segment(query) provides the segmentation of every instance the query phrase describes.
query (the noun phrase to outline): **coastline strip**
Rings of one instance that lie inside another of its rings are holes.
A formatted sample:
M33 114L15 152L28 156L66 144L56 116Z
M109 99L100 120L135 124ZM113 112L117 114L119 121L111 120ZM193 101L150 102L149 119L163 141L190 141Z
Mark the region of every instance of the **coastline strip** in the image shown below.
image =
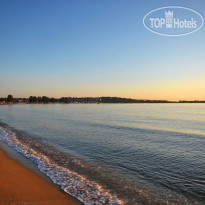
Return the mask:
M75 172L74 172L67 168L57 164L51 159L46 155L33 148L28 145L32 145L34 143L35 147L35 142L30 143L22 143L22 141L18 139L16 133L13 129L8 127L4 124L0 123L0 140L6 144L14 150L20 153L24 156L29 159L37 165L39 170L50 178L54 184L59 185L63 191L71 196L86 204L122 204L124 203L114 195L110 194L109 190L106 190L97 183L95 181L91 181ZM36 143L39 144L39 142Z
M71 199L65 194L61 192L58 188L36 174L27 168L23 166L16 161L8 157L4 151L0 150L0 157L1 161L0 166L0 204L31 204L35 204L42 205L46 204L55 205L74 205L81 204Z

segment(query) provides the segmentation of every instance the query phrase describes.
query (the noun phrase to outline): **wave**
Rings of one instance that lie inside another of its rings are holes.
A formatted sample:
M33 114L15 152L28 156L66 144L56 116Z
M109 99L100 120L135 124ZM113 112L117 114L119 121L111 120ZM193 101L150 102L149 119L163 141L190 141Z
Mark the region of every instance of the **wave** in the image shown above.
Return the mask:
M49 176L54 183L60 186L62 190L76 198L85 204L90 204L97 205L99 204L116 205L126 204L123 200L118 199L116 195L110 193L110 190L107 190L99 184L86 178L85 176L80 175L76 172L72 171L66 167L60 166L47 156L40 153L26 144L22 143L17 137L15 132L8 128L4 126L0 126L0 140L2 141L15 150L31 160L38 165L39 170Z
M98 163L85 159L73 153L58 151L56 147L46 144L40 139L35 139L27 133L17 130L0 121L0 140L7 144L15 150L36 163L40 171L46 174L56 184L60 186L62 190L76 198L85 204L94 205L106 204L107 205L119 205L123 204L130 205L140 205L144 204L148 205L177 204L189 204L187 199L166 189L160 189L152 184L146 184L142 183L128 175L124 176L124 175L109 169L102 165L102 160ZM128 169L128 167L124 167L124 169Z

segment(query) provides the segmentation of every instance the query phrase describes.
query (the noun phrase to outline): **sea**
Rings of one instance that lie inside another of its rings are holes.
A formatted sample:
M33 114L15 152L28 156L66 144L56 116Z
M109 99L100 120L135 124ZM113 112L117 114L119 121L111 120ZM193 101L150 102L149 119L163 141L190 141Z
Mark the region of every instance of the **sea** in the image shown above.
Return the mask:
M0 106L0 142L4 143L35 163L39 170L46 175L65 192L87 205L97 205L101 204L114 205L122 204L129 205L182 205L188 204L201 205L205 204L205 104L187 104L171 103L161 104L156 104L43 104L9 105Z

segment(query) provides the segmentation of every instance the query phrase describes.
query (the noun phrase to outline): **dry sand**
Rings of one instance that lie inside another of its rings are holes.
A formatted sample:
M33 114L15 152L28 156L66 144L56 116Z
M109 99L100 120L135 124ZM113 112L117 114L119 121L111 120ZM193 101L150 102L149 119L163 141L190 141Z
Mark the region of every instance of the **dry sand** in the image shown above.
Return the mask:
M66 194L60 191L59 188L39 176L35 173L20 164L16 161L8 157L4 151L0 150L0 205L8 205L6 204L13 205L54 205L75 205L80 204L72 199Z

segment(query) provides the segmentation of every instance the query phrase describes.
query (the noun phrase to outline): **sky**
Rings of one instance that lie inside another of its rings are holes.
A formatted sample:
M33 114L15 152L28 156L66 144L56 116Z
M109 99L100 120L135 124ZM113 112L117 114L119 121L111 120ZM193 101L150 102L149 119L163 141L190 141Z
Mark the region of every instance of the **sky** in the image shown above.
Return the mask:
M167 6L181 6L193 9L205 17L205 0L146 0L142 1L138 0L15 0L0 0L0 97L4 97L11 93L14 97L46 96L59 98L63 96L80 97L118 96L139 99L195 100L205 100L205 25L198 31L190 35L175 37L160 36L149 31L143 26L143 17L150 11L157 8Z

